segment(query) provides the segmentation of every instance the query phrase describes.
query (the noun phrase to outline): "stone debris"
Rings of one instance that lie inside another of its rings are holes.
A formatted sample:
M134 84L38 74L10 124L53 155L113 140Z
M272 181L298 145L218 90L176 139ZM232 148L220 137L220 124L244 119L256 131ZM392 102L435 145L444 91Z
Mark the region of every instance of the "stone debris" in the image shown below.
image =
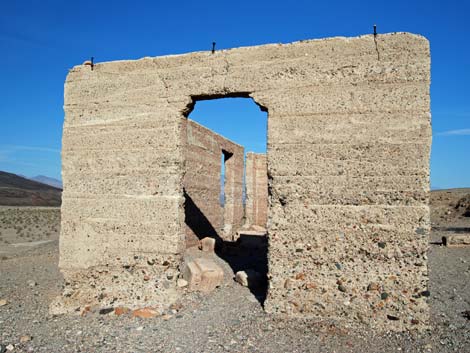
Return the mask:
M177 281L177 285L179 288L183 288L188 286L188 281L184 279L180 278Z
M452 234L454 235L450 235L442 237L442 241L443 245L450 247L469 246L470 246L470 234Z
M10 344L6 346L6 350L9 351L13 351L14 350L14 346L11 344Z
M261 275L257 271L250 269L249 269L245 271L238 271L235 276L235 281L242 285L243 286L252 288L257 287L260 285L261 279Z
M188 263L183 270L183 277L189 284L189 290L199 291L207 293L212 291L223 282L224 274L222 268L219 266L212 260L204 258L198 258Z
M214 238L206 237L200 240L200 247L202 251L207 252L212 252L212 254L215 250L215 246L216 242Z
M8 303L6 299L0 299L0 307L3 306L7 305Z
M116 307L114 310L115 315L118 316L126 314L130 311L130 309L125 307Z
M158 316L160 313L153 308L149 307L144 307L146 308L136 309L132 312L132 316L134 317L145 318L152 318Z
M36 282L32 280L28 280L27 282L28 286L33 287L34 287L38 284Z
M20 341L21 343L25 343L31 341L32 339L32 337L27 335L24 335L20 337Z

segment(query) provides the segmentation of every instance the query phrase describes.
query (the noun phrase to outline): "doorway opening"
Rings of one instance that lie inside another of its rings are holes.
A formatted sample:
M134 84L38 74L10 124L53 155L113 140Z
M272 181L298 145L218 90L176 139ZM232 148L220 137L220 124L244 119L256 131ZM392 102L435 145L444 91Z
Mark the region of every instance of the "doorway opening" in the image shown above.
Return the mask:
M267 234L266 230L268 197L268 185L266 156L267 134L267 111L256 104L253 100L244 96L206 100L195 99L193 109L189 112L186 127L187 134L186 163L184 182L186 237L186 249L194 247L205 237L215 238L216 244L215 254L229 265L234 274L240 271L258 274L257 282L247 285L260 302L264 303L267 287ZM258 213L265 214L265 218L254 216ZM260 208L265 208L260 212L256 211Z

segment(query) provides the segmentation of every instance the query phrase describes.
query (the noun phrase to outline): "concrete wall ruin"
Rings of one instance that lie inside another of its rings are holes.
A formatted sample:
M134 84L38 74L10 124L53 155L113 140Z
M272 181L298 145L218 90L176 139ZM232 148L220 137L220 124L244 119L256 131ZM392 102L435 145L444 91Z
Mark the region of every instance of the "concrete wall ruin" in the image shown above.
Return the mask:
M267 164L266 155L249 152L246 156L246 175L245 179L246 185L246 197L245 210L246 226L256 226L266 228L267 222L268 198L268 187Z
M183 182L185 202L186 248L197 244L199 239L206 237L212 237L217 239L230 240L234 238L236 230L241 226L244 215L242 199L243 189L244 157L244 148L200 125L188 119L187 124L187 143L185 159L185 173ZM221 158L223 154L226 158L225 165L224 190L225 202L223 207L220 202L221 182Z
M378 329L400 329L426 326L429 309L422 294L427 288L426 254L429 230L429 160L431 133L429 109L430 56L428 40L420 36L406 33L351 38L336 38L207 52L96 64L92 71L89 66L75 66L67 76L65 88L65 116L63 140L63 192L60 267L66 281L64 297L56 303L72 309L87 303L166 306L180 295L176 286L178 267L185 244L183 177L185 172L185 121L196 100L230 96L251 97L268 112L268 168L270 179L270 196L268 217L269 257L269 289L265 307L268 312L303 317L316 317L365 322Z

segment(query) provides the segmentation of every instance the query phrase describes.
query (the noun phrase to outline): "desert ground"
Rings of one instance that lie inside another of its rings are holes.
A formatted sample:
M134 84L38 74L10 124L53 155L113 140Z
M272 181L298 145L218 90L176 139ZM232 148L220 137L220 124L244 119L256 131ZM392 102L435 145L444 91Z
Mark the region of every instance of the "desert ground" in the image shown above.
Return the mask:
M135 318L130 313L117 316L114 310L91 311L82 316L78 315L51 316L48 312L49 302L62 291L63 280L58 269L58 254L60 223L60 209L40 207L0 207L0 352L222 352L470 352L470 247L445 247L441 237L453 234L467 234L470 238L470 189L432 191L432 230L428 257L430 284L431 327L424 332L380 333L364 327L346 327L330 321L294 320L266 314L261 305L263 294L241 286L233 280L232 267L217 257L226 274L224 284L209 295L188 292L179 303L162 315L149 319ZM252 263L265 241L241 243L230 255ZM263 263L252 264L261 268Z

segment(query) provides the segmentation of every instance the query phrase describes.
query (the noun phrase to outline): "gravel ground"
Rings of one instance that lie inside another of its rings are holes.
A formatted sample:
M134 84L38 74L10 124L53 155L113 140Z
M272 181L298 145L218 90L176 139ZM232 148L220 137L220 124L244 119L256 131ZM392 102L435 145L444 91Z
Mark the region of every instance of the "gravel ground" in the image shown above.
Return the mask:
M107 314L91 313L84 316L61 316L53 317L48 314L48 306L52 299L61 292L62 278L58 270L58 240L38 245L27 250L5 256L0 261L0 353L8 349L14 352L401 352L470 352L470 320L463 313L470 310L470 248L447 248L441 245L441 236L457 229L470 228L470 218L448 213L449 206L433 213L434 224L429 255L432 326L430 330L422 332L388 333L379 334L366 328L361 329L336 326L334 322L320 321L289 320L268 315L263 310L258 298L247 289L228 278L225 284L207 296L195 293L187 293L180 303L165 315L150 319L134 318L128 314L117 316L112 312ZM230 266L224 263L224 270L229 274Z

